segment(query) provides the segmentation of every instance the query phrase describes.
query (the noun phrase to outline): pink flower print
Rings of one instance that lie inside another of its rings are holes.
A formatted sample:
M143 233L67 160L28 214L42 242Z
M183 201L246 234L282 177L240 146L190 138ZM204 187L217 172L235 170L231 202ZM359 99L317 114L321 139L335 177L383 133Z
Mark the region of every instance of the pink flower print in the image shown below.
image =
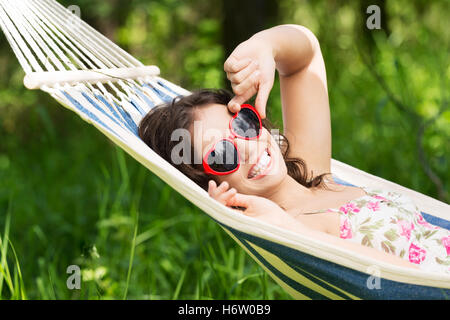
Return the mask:
M349 207L348 209L347 205L343 206L342 205L339 209L339 211L344 212L342 213L347 214L349 210Z
M414 244L412 242L409 248L409 261L416 264L419 264L425 260L426 256L426 250L425 250Z
M396 222L398 223L397 224L400 229L400 235L406 237L408 241L410 240L411 232L414 228L414 224L410 222L404 220L400 220Z
M353 203L348 203L344 206L341 206L339 210L346 214L349 212L353 212L357 213L361 210Z
M374 195L373 197L380 200L386 201L388 200L384 197L378 195Z
M365 206L375 212L376 211L380 209L379 205L379 201L375 202L367 202L369 203Z
M447 255L450 255L450 236L446 236L441 239L442 243L446 249Z
M351 209L352 212L358 213L360 210L354 203L350 203L346 205L348 206L347 207L350 209Z
M345 219L343 223L341 223L340 230L340 238L345 239L349 239L353 237L350 223L348 219Z
M416 219L418 224L423 226L429 229L439 229L439 227L432 225L426 221L420 213L416 213Z

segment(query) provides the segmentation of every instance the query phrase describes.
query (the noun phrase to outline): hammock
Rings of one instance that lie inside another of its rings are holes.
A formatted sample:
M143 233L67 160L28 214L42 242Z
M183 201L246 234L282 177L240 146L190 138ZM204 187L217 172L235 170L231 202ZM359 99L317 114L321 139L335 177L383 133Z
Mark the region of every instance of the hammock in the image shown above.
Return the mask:
M48 93L61 104L76 113L84 120L90 123L142 164L206 213L214 220L281 286L295 299L447 299L450 295L450 276L390 265L365 256L285 230L235 212L210 198L206 192L150 149L137 135L137 126L141 118L154 106L190 92L160 77L157 66L145 66L74 15L54 0L0 0L0 26L26 74L24 82L29 89L40 89ZM450 229L450 206L432 198L332 159L332 174L337 182L346 185L375 187L400 192L413 198L427 220L431 223Z

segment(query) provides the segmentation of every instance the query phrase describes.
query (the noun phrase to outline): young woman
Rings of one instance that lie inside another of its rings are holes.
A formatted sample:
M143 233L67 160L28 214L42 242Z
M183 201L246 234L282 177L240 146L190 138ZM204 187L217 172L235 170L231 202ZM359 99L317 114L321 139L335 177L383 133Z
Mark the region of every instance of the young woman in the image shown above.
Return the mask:
M139 130L140 137L156 152L209 192L210 196L228 207L243 209L242 213L278 226L322 240L331 242L350 250L389 263L410 268L418 268L450 274L450 231L431 225L424 220L417 207L410 198L395 192L339 185L334 182L330 173L331 157L331 127L325 67L318 40L307 28L296 25L281 25L258 33L236 47L223 66L232 85L235 96L223 90L199 90L188 96L175 99L170 103L156 107L142 120ZM274 82L275 71L279 72L284 128L281 142L269 132L270 126L265 117L266 103ZM190 161L179 161L173 158L180 142L171 136L178 129L187 129L190 152L184 151L182 158ZM255 108L244 103L256 94Z

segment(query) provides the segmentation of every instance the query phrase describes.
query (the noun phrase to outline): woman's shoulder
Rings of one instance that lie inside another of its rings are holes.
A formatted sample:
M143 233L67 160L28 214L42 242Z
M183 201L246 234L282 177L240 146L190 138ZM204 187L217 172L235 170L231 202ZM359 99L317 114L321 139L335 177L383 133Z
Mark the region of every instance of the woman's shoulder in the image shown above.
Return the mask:
M389 207L394 207L401 208L405 210L416 212L421 212L417 206L412 198L408 195L404 193L394 190L388 188L384 188L369 186L361 186L361 188L365 190L367 194L371 196L375 200L389 203Z
M338 186L343 186L353 188L358 188L364 190L367 195L376 200L387 201L399 206L410 206L412 210L418 209L411 197L404 193L388 188L370 185L355 185L348 183L346 183L338 178L330 177L329 184L332 188Z
M358 188L364 190L367 195L374 196L378 196L382 197L382 196L394 199L395 198L405 197L406 195L390 189L377 186L365 185L355 185L344 181L337 177L330 175L327 179L327 185L332 188L340 188L344 187L351 188Z

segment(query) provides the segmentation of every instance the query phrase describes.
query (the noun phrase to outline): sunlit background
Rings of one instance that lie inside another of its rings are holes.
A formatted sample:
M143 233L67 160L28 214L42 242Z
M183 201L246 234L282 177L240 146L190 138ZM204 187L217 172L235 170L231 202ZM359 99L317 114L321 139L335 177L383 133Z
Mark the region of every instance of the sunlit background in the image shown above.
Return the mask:
M4 36L0 33L0 298L8 299L291 299L235 242L211 219L109 141L99 131L59 105L43 92L25 90L22 83L24 75ZM223 69L223 62L234 47L257 31L279 24L292 23L301 24L311 29L319 39L327 70L333 137L333 158L443 201L449 203L450 159L449 54L450 50L449 1L372 1L228 0L214 1L192 0L106 0L59 1L65 6L79 5L82 18L145 64L157 64L163 77L189 90L201 88L229 88ZM280 94L277 80L270 96L267 116L282 128ZM376 3L381 9L381 30L369 30L366 26L366 7ZM82 269L81 290L68 290L66 283L68 266L76 264Z

